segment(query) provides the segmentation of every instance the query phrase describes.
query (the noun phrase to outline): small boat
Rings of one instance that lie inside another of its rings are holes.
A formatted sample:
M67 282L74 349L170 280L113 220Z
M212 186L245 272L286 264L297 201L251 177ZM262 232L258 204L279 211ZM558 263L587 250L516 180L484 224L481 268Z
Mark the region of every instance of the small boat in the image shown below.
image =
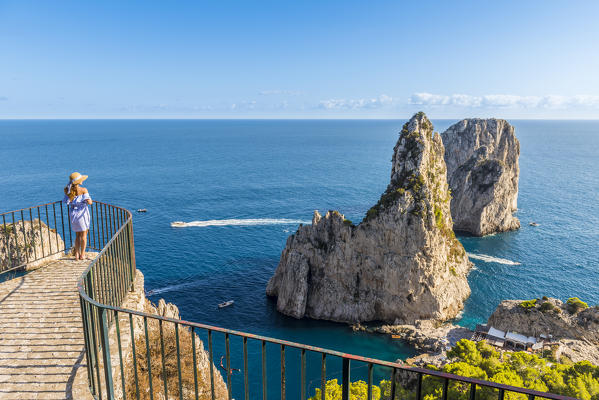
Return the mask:
M540 225L539 224L535 222L530 222L529 225L532 226L536 227Z
M139 213L143 213L147 212L147 209L137 209L138 214Z
M230 306L234 304L234 301L232 300L231 300L218 304L218 308L224 308Z
M394 334L390 336L394 339L401 339L401 335L396 335Z

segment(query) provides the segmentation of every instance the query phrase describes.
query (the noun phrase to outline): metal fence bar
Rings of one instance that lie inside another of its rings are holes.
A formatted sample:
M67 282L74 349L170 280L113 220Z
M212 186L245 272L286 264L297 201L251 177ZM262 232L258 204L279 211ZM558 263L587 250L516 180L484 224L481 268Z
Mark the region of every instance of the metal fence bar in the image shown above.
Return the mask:
M49 247L49 255L50 255L54 254L52 248L52 243L50 233L50 227L49 216L48 207L46 204L45 207L46 218L47 228L47 232Z
M261 343L261 347L262 353L261 351L262 359L262 388L263 400L267 400L267 379L266 358L266 341L262 340Z
M210 373L211 395L211 399L214 400L215 398L214 374L213 353L212 335L212 331L208 330L209 353Z
M367 400L372 400L373 396L372 390L373 372L373 364L369 362L368 367L368 379L367 386L368 384L367 391Z
M183 400L183 393L182 382L181 367L180 352L179 331L179 324L175 323L176 346L177 358L177 370L178 374L179 390L179 394L180 400Z
M162 371L163 377L164 395L165 399L168 399L168 389L166 369L165 353L164 346L163 322L164 321L160 320L159 319L159 327L160 341L161 351Z
M59 201L60 207L61 224L62 228L62 237L64 246L63 251L67 251L65 250L67 249L66 244L65 228L64 221L64 216L63 203Z
M5 216L4 214L2 215L3 221L3 235L5 239L7 252L8 252L9 264L6 269L11 269L13 266L12 253L10 243L9 236L6 224Z
M301 400L305 400L306 398L306 351L305 349L301 349L300 370L300 379L301 383L300 398Z
M343 358L342 363L342 400L349 400L350 382L350 360L346 358ZM394 392L392 388L392 394L391 399L394 399ZM393 389L393 382L392 387Z
M114 318L116 326L116 332L118 348L119 356L119 362L121 378L122 391L123 395L123 400L126 400L126 387L124 369L122 351L122 347L120 335L120 328L118 311L114 310Z
M108 400L114 400L114 388L112 376L112 371L110 355L109 344L107 315L107 310L102 308L98 311L100 311L100 330L102 346L102 351L104 367L104 372L106 388L106 392Z
M54 222L55 236L57 248L57 251L58 253L61 249L58 248L59 246L59 241L58 228L56 214L56 210L55 203L52 203L53 215Z
M43 239L42 234L41 219L40 210L39 206L35 208L37 208L38 222L39 231L40 235L40 239L42 250L42 257L40 258L44 258L45 256L44 242Z
M243 337L243 363L244 385L244 398L245 400L249 400L249 392L248 371L249 368L248 363L248 356L247 341L247 337Z
M147 317L144 317L144 329L146 349L147 366L148 370L149 387L150 399L154 399L152 380L152 374L151 357L149 339L147 321Z
M27 264L30 262L28 252L29 254L27 240L27 236L26 232L25 223L24 219L23 210L20 211L21 216L21 220L23 232L24 245L23 250L24 250Z
M17 258L20 262L21 258L21 253L19 249L19 244L17 232L17 225L15 221L15 215L13 211L12 214L12 228L11 230L13 234L15 241L15 246L17 253Z
M326 354L322 352L321 367L321 400L326 400L325 396L326 390Z
M134 325L133 323L132 314L129 314L130 334L132 346L133 363L135 388L136 398L138 400L140 399L139 385L139 381L137 367L136 347L135 344Z
M199 399L198 382L197 359L196 351L195 332L195 328L191 328L192 350L193 363L194 385L194 389L195 399L197 400ZM169 398L166 395L165 393L165 398Z
M232 396L231 375L230 354L230 340L229 335L227 332L225 335L226 358L226 377L227 381L228 397L229 400L232 400ZM221 366L222 364L222 357L221 359Z

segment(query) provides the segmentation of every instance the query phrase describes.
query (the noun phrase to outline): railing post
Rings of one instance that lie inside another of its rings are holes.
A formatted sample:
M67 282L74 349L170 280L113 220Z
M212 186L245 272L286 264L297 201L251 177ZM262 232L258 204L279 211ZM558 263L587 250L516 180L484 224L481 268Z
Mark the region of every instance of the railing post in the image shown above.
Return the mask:
M104 308L100 308L100 329L102 345L102 350L106 388L107 400L114 400L114 393L112 373L110 354L109 344L108 329L107 317L106 312L108 311Z
M342 400L349 400L350 378L350 359L346 358L343 358L342 371Z
M81 310L83 331L84 341L84 347L85 351L88 376L89 387L92 394L95 390L93 388L93 373L92 360L90 356L91 353L88 338L87 315L84 309L84 305L82 297L80 297L80 304Z
M129 245L129 262L131 282L130 283L130 290L133 291L133 285L135 278L135 272L136 268L134 247L132 221L130 220L127 224L128 226L127 233Z

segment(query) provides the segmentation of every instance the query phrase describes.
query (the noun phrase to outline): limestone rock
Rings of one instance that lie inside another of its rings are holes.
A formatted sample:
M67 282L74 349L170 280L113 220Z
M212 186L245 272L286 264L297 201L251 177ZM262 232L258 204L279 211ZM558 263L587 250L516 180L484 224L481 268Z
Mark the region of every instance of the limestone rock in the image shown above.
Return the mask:
M38 219L31 221L18 221L14 224L0 224L0 271L16 267L22 266L28 269L32 269L44 263L61 258L64 254L65 246L63 240L56 230L49 227Z
M585 340L599 346L599 307L590 307L586 309L572 314L567 305L558 299L549 298L545 300L537 300L534 307L527 309L521 306L523 300L505 300L500 303L488 320L488 324L498 329L505 331L509 330L529 336L538 336L542 334L551 334L554 339L568 339Z
M442 135L445 151L448 181L452 196L451 209L455 230L468 232L478 236L520 228L520 221L512 215L517 209L519 166L518 160L520 151L519 142L514 133L514 129L507 121L499 119L465 119L449 127Z
M364 220L356 227L337 211L328 211L323 218L316 210L311 225L299 227L296 233L289 237L277 268L267 287L267 294L277 297L277 310L295 318L307 317L353 323L374 320L396 323L411 323L420 319L446 320L456 316L470 292L466 277L471 265L462 246L454 236L450 209L443 144L438 133L433 134L433 126L423 113L417 113L403 128L394 149L390 183L377 204L369 210Z

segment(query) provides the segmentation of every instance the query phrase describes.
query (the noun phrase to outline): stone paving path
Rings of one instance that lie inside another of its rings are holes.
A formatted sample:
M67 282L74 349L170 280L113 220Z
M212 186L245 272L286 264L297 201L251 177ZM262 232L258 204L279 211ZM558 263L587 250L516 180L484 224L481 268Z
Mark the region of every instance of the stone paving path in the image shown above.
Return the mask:
M64 258L18 278L0 283L0 399L91 399L85 379L74 379L77 374L87 375L86 369L79 298L76 286L77 279L89 264L90 260L76 261L71 258Z

